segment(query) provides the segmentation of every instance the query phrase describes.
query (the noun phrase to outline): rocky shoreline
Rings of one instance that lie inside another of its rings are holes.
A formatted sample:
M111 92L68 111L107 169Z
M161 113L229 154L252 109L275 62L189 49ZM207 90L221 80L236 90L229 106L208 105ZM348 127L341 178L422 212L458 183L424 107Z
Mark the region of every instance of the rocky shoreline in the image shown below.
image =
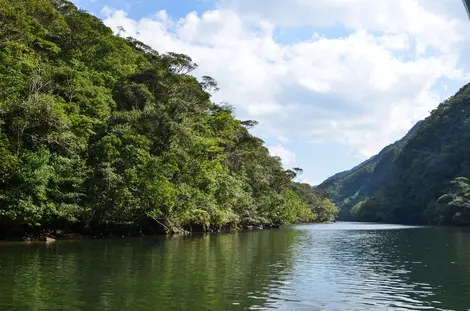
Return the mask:
M172 235L186 235L194 233L219 233L241 231L249 231L281 228L279 224L257 225L249 225L236 227L227 225L217 230L209 229L205 229L199 225L186 226L170 233L166 232L163 226L152 220L149 219L139 223L115 223L111 222L105 223L60 223L50 224L39 227L30 226L13 223L0 222L0 241L46 242L47 243L63 240L102 239L108 239L138 237Z

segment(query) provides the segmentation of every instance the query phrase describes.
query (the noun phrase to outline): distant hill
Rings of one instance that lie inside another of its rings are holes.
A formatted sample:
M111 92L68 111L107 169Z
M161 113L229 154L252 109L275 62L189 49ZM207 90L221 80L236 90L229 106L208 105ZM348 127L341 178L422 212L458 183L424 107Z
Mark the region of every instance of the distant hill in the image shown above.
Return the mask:
M467 84L454 95L442 103L424 120L417 123L404 138L384 148L380 153L349 171L339 173L327 179L317 187L330 192L334 203L340 208L340 219L349 219L405 223L456 224L470 224L470 183L468 179L470 175L470 84Z
M393 160L398 155L406 141L415 133L421 122L418 122L402 139L386 147L378 154L373 156L350 170L337 173L320 184L317 188L328 191L332 196L333 201L340 209L339 220L351 220L355 218L350 212L352 207L366 198L373 195L384 183L389 175Z

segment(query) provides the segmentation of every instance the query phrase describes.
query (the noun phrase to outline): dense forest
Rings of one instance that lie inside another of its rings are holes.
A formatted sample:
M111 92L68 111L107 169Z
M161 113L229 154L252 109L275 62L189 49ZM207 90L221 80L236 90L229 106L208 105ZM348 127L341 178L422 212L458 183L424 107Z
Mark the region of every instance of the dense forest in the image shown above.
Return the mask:
M333 200L340 207L340 219L347 219L413 224L470 225L470 84L467 84L454 95L442 103L424 120L420 122L401 140L385 148L377 155L350 171L337 174L321 184L318 188L330 192Z
M231 105L225 103L217 104L211 101L211 93L218 91L217 83L207 75L198 80L189 74L198 67L189 56L173 53L161 54L136 39L117 36L98 19L64 0L0 0L0 226L3 236L27 230L66 229L91 233L110 233L123 224L144 233L218 230L268 226L296 222L333 221L338 211L324 192L293 181L301 169L283 169L279 158L270 156L262 140L251 135L249 130L257 122L236 120Z
M339 218L343 220L356 220L356 215L351 214L351 209L357 204L369 197L374 195L384 184L389 176L393 161L398 155L409 138L413 136L421 123L419 121L402 139L386 147L378 154L363 162L350 170L338 173L329 178L320 184L318 188L331 194L333 201L339 209Z

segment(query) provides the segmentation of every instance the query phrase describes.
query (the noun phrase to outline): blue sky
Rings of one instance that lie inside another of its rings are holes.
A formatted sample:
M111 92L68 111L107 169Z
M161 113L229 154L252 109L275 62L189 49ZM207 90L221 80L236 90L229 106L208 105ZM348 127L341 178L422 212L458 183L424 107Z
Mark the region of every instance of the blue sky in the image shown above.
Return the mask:
M237 118L259 120L259 125L252 131L265 141L272 154L280 156L286 168L297 166L305 169L301 180L315 184L340 171L351 168L402 136L419 120L427 116L432 109L470 80L469 61L462 56L468 55L470 44L470 24L460 0L431 1L427 0L294 0L290 1L278 0L74 0L75 4L101 18L112 29L123 26L127 34L138 38L161 52L173 51L188 54L201 66L193 74L197 76L210 75L217 80L221 89L213 98L216 102L225 101L236 107Z
M166 10L171 17L175 18L181 18L186 16L190 12L194 11L200 13L202 13L208 10L214 9L215 3L211 1L199 0L159 0L155 1L151 0L81 0L73 2L82 8L100 17L104 17L99 13L105 5L117 9L121 9L127 12L132 17L138 19L161 10Z

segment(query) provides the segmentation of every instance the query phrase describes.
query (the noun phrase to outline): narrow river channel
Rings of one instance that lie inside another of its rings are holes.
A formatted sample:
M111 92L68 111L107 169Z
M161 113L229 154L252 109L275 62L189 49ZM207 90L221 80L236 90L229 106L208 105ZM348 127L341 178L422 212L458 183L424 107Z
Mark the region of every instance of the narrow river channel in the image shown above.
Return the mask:
M333 224L288 226L278 230L272 230L182 237L60 242L49 244L0 244L0 310L24 311L28 310L130 310L134 311L153 310L171 311L184 310L330 310L470 310L470 233L469 229L413 227L378 224L338 223Z

